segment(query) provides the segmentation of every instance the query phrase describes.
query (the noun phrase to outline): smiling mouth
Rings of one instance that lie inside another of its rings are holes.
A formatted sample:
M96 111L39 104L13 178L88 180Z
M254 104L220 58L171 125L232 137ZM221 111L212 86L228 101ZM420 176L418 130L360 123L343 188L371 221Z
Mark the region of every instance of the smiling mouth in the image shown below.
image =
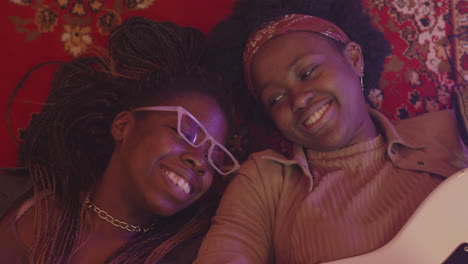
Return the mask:
M191 188L189 184L185 179L174 172L165 168L162 168L162 173L170 179L178 189L186 194L189 194L191 190Z
M308 127L314 124L320 119L329 108L331 104L330 102L329 102L317 110L303 122L303 125L307 127Z

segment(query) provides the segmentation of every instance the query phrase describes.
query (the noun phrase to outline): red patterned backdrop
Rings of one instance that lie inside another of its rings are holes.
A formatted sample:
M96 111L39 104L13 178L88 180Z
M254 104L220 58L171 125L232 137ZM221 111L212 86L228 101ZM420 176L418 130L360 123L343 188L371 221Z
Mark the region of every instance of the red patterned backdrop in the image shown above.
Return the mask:
M16 145L19 129L24 128L29 120L31 113L38 111L48 92L48 82L55 66L53 65L43 67L31 75L25 83L24 89L19 90L12 103L11 113L6 113L9 98L18 83L26 72L40 63L47 61L70 60L77 56L91 54L96 47L105 47L107 35L111 29L129 17L139 15L160 21L171 21L181 25L193 26L205 32L209 31L214 24L230 11L233 0L199 0L195 1L185 0L3 0L0 5L0 21L3 38L0 42L2 63L1 70L3 84L0 91L0 167L16 165Z
M233 0L87 0L10 0L0 3L0 20L3 38L0 45L3 59L1 69L3 83L0 93L0 166L14 166L16 162L16 144L19 131L26 126L31 114L38 111L48 92L47 84L54 66L48 65L33 73L13 99L10 95L14 92L18 83L26 72L41 62L59 60L67 60L92 52L97 47L105 47L106 36L111 29L130 16L140 15L160 21L171 21L181 25L189 25L208 32L214 24L230 11ZM383 31L393 47L393 54L387 58L381 82L381 89L373 91L370 96L382 112L391 119L400 119L435 110L450 108L450 95L455 86L464 84L468 78L468 24L468 0L363 0L366 10L372 17L376 27ZM273 132L268 131L270 136L265 137L266 132L259 127L239 121L239 132L231 141L231 148L243 160L248 152L268 147L272 147L284 152L288 152L288 143L280 138ZM11 103L11 112L5 111Z

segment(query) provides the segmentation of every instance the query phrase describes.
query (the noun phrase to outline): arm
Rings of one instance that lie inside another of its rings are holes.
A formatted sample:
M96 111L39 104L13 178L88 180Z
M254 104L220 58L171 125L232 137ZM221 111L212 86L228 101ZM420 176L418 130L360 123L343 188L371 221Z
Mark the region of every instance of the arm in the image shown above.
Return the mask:
M254 160L248 160L242 167L239 173L232 181L229 185L224 194L215 216L212 220L212 225L203 242L199 252L198 257L194 263L198 264L221 263L226 263L259 264L272 262L272 231L274 212L275 197L273 190L269 187L274 179L268 179L268 182L263 181L262 176Z

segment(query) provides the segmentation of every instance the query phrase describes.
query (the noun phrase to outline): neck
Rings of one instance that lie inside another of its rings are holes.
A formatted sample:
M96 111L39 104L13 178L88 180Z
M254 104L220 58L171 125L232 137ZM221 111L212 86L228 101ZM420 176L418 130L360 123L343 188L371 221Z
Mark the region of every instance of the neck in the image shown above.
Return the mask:
M128 182L124 182L125 176L120 175L123 171L119 168L114 168L113 162L110 162L109 166L90 194L89 200L101 210L104 210L107 214L120 221L122 221L135 226L146 227L150 226L154 221L154 214L144 209L137 203L133 202L134 200L126 187L130 184ZM104 230L132 233L118 227L113 226L112 224L105 220L100 218L96 212L92 212L91 215L94 225L98 226Z
M356 134L350 141L350 143L346 146L349 146L354 145L367 140L377 137L378 133L376 126L371 116L369 114L366 119L362 121Z

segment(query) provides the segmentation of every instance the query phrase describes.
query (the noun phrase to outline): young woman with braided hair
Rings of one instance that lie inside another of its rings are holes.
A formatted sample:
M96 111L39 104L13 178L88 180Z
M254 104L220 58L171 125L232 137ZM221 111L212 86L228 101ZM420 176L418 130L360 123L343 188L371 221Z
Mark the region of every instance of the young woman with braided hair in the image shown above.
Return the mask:
M453 110L446 110L427 114L393 123L365 102L370 89L377 88L383 61L390 48L381 33L373 28L369 17L363 13L361 0L237 0L231 15L216 27L211 35L213 60L222 77L235 93L240 111L263 113L293 145L292 154L287 157L271 150L254 153L241 167L227 187L195 262L199 264L220 263L308 263L320 263L365 254L383 246L393 238L424 199L446 178L468 166L468 149L462 142Z
M41 112L33 117L24 135L19 154L19 164L27 168L33 187L2 218L0 224L0 263L191 263L217 203L217 196L211 187L213 181L219 181L219 174L229 174L240 166L235 159L223 145L228 135L230 120L224 93L216 76L202 67L206 48L203 34L198 30L169 23L158 23L137 16L128 20L109 37L109 59L93 57L78 59L60 66L53 80L50 94Z

